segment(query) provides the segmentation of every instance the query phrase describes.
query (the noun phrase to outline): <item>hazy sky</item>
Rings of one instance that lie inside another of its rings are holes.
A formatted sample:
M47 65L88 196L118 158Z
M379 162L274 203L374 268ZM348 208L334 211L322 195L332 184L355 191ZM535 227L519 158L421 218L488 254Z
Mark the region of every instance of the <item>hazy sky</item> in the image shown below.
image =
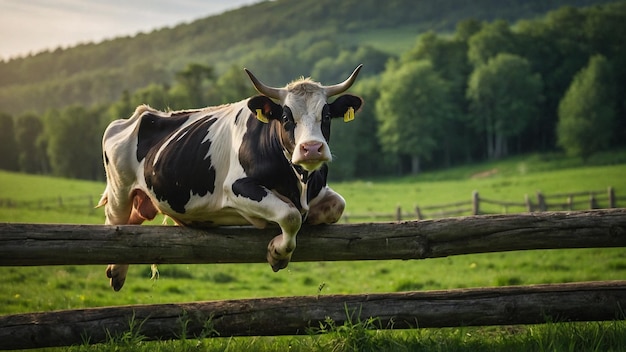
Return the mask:
M0 60L54 48L73 46L80 43L95 42L120 36L132 35L141 32L149 32L154 29L188 22L256 2L260 0L0 0Z

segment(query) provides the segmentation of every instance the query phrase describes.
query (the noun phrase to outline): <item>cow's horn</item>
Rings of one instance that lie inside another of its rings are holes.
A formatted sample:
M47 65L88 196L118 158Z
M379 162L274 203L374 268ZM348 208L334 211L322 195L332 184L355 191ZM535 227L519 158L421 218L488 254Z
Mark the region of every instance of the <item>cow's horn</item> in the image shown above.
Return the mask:
M255 77L247 68L244 68L245 72L247 73L255 88L258 92L271 98L278 99L283 99L285 89L281 88L277 88L268 86Z
M361 63L353 72L344 82L334 85L325 87L326 96L329 97L339 94L349 89L352 85L356 79L359 72L363 65Z

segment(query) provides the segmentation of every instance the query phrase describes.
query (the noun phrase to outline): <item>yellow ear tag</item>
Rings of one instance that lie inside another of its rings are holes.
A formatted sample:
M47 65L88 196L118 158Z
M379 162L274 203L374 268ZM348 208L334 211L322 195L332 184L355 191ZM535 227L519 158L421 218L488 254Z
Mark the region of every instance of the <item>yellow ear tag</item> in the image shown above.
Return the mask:
M344 122L348 122L354 120L355 116L354 108L350 106L344 115Z
M263 109L256 109L256 116L258 120L264 123L269 123L269 120L263 115L262 110Z

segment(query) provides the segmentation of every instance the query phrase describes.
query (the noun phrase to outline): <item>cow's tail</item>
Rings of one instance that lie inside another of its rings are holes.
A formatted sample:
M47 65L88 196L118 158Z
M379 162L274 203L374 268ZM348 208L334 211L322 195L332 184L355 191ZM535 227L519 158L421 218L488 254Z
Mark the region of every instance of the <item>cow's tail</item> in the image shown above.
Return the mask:
M99 208L107 204L108 202L108 185L107 185L98 203L95 207L95 208Z

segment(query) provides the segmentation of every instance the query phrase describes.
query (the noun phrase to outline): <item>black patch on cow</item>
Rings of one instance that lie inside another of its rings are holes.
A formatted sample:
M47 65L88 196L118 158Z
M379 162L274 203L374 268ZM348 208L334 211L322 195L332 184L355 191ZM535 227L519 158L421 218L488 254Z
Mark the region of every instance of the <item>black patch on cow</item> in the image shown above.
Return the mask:
M317 196L318 196L321 189L325 187L327 183L328 167L325 163L321 168L311 173L309 176L307 184L307 202L309 202Z
M247 129L239 150L239 160L247 177L236 181L233 185L233 192L238 195L259 201L268 193L265 189L273 190L288 198L298 209L302 209L300 202L300 192L298 176L293 169L289 160L285 157L281 140L282 122L277 119L271 119L268 124L259 121L251 115L247 123Z
M211 139L204 141L212 124L216 122L217 118L207 116L164 136L147 152L144 173L147 186L152 189L159 201L167 201L171 208L178 213L185 213L185 205L189 202L192 193L203 197L208 193L214 193L215 187L216 171L208 154L211 146ZM164 143L175 133L174 139L158 153Z
M142 115L139 125L137 150L136 155L138 162L145 158L147 154L156 144L161 142L174 131L187 121L191 112L187 112L165 117L147 112Z
M245 178L239 179L234 182L232 186L233 193L237 196L242 196L258 202L259 202L268 194L265 188L261 187L254 178L246 177Z
M322 110L321 125L321 130L326 142L330 141L331 117L332 118L329 104L325 104Z
M295 146L295 132L296 124L292 114L291 109L287 106L283 107L282 119L283 133L282 131L281 136L283 147L289 151L289 153L293 153Z
M235 125L238 125L239 121L239 119L244 110L243 108L241 109L240 109L236 115L235 120Z

